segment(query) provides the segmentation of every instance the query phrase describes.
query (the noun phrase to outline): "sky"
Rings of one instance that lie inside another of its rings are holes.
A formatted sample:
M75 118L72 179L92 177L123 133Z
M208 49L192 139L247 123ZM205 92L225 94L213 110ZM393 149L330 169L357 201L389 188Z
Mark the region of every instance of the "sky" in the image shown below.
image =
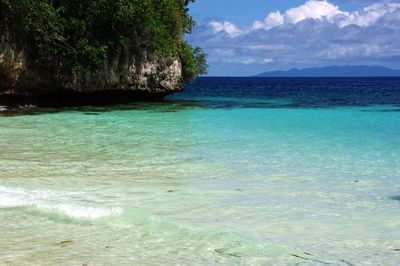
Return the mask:
M287 70L293 68L321 67L333 65L360 65L383 66L400 69L400 0L196 0L190 7L190 11L197 23L191 35L187 36L187 40L194 46L200 46L206 53L209 66L208 75L213 76L251 76L265 71L280 70Z

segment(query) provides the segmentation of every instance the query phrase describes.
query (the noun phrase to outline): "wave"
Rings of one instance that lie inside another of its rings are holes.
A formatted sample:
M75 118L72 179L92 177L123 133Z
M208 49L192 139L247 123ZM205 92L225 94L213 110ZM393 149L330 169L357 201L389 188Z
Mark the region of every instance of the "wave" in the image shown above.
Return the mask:
M295 256L308 260L315 261L313 256L293 248L272 243L264 243L253 239L249 239L238 234L215 230L211 230L177 221L173 221L153 214L143 209L130 207L112 206L103 206L100 199L94 198L83 192L72 192L48 190L31 190L20 188L12 188L0 186L0 209L16 210L36 216L46 217L53 220L64 222L80 222L84 221L97 222L122 229L126 228L140 231L145 236L163 239L167 242L175 241L182 245L193 245L194 247L214 252L220 256L232 259L250 258L291 259Z
M9 188L0 186L0 209L20 208L24 207L36 212L40 212L62 216L73 219L93 220L109 216L121 215L123 212L122 208L117 206L109 207L101 207L97 202L93 207L78 202L93 202L92 199L85 197L83 193L58 191L42 190L28 190L20 188Z

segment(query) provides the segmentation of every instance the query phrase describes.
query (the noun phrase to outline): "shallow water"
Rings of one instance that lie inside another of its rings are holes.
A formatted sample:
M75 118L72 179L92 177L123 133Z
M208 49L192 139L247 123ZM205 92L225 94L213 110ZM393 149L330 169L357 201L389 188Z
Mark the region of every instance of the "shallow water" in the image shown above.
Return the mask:
M274 81L263 79L201 79L184 93L172 96L164 103L139 103L123 106L64 109L22 109L3 112L0 116L0 265L58 265L177 264L214 265L218 264L241 265L317 265L322 264L345 265L398 265L400 258L400 140L400 89L398 79L313 80L283 79ZM331 85L347 84L347 89L332 96ZM360 93L360 84L369 83L369 93ZM282 88L274 95L270 86ZM294 90L302 81L301 92Z

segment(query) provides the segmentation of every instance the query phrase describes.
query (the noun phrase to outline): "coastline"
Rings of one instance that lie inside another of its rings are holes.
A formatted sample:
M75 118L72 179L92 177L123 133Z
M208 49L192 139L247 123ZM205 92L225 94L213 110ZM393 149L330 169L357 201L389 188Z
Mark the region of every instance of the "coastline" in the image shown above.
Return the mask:
M104 105L123 104L133 102L156 102L163 101L164 98L171 93L163 92L154 93L140 90L103 90L105 91L100 91L84 93L74 92L66 92L54 94L23 95L11 94L6 94L0 95L0 106L9 107L15 107L28 105L32 105L40 107L71 107L89 105L99 106Z

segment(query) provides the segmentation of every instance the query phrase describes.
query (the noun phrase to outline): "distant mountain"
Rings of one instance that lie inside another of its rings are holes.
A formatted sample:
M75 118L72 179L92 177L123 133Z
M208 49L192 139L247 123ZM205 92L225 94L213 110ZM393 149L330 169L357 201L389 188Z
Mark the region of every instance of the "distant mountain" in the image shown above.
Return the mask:
M400 70L396 70L384 67L374 66L327 66L329 67L315 68L310 68L300 69L294 68L287 71L277 71L265 72L255 76L257 77L384 77L382 76L391 77L400 77Z

